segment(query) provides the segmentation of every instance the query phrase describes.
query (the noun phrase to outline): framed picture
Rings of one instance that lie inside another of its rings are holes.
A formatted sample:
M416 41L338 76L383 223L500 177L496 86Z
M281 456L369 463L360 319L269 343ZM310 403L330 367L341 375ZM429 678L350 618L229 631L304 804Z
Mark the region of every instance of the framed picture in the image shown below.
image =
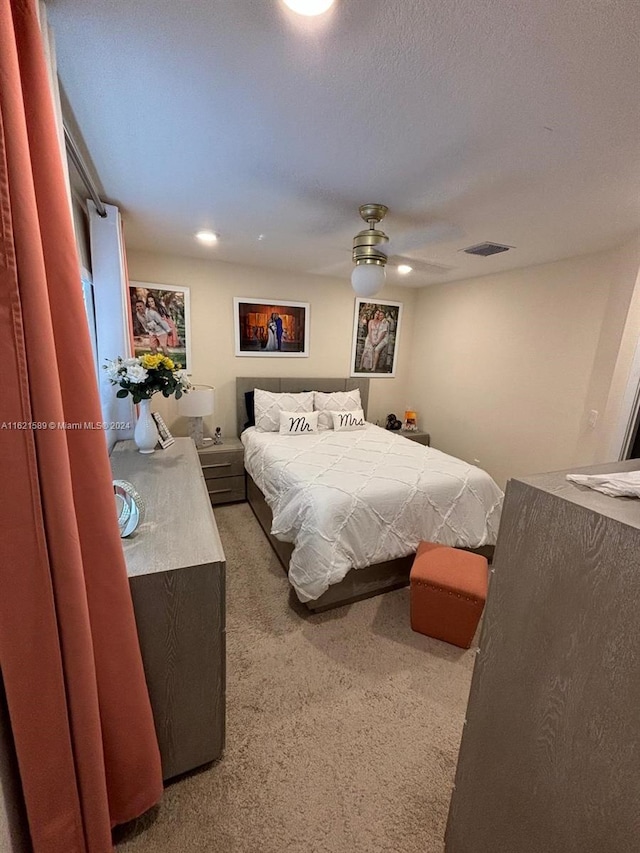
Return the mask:
M158 439L160 444L163 449L173 444L175 440L159 412L150 412L156 424L158 435Z
M309 303L234 297L235 355L253 357L309 357Z
M184 287L132 281L129 287L129 303L133 340L132 348L135 356L140 356L147 353L164 353L188 373L192 373L189 289Z
M395 376L398 345L402 313L402 303L385 301L373 301L362 298L356 298L355 305L350 375L353 377L368 376L391 378Z

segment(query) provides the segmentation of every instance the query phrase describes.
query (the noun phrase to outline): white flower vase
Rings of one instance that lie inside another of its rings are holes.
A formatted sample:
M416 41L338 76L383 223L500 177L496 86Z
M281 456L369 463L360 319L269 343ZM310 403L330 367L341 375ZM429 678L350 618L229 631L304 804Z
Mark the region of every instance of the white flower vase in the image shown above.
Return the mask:
M134 440L141 454L150 454L154 452L158 439L158 435L155 422L151 415L150 408L150 399L144 399L140 401L138 418L134 430Z

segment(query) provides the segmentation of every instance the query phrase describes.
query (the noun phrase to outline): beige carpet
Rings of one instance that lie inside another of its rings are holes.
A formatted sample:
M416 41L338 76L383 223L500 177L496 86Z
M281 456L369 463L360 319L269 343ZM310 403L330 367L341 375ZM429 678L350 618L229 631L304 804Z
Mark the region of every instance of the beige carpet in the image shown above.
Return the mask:
M133 853L381 853L443 853L443 837L474 655L410 631L407 588L313 617L292 597L286 577L246 503L217 509L215 513L227 559L227 744L224 759L169 786L158 809L117 832L118 850Z

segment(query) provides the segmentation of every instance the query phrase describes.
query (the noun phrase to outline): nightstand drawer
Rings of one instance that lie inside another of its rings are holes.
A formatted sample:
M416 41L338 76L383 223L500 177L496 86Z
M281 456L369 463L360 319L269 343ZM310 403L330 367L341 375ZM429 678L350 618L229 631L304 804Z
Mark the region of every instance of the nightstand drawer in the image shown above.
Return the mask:
M218 453L206 460L201 460L203 474L206 480L244 475L243 455L235 451L228 451Z
M246 500L246 492L245 479L244 474L241 476L223 477L207 480L207 487L210 499L212 504L218 504Z

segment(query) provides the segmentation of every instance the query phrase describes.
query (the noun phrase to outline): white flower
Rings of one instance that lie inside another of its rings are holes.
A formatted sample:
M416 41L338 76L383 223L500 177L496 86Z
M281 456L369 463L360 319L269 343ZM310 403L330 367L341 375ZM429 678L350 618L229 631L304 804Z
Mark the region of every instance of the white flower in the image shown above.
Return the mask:
M123 366L122 362L119 358L115 360L107 360L105 366L106 374L109 379L113 382L118 382L120 379L120 372Z
M129 365L126 368L126 372L122 378L127 380L130 384L139 384L145 382L149 372L138 363Z
M176 376L183 390L189 389L191 388L191 384L185 371L181 370L176 373Z

